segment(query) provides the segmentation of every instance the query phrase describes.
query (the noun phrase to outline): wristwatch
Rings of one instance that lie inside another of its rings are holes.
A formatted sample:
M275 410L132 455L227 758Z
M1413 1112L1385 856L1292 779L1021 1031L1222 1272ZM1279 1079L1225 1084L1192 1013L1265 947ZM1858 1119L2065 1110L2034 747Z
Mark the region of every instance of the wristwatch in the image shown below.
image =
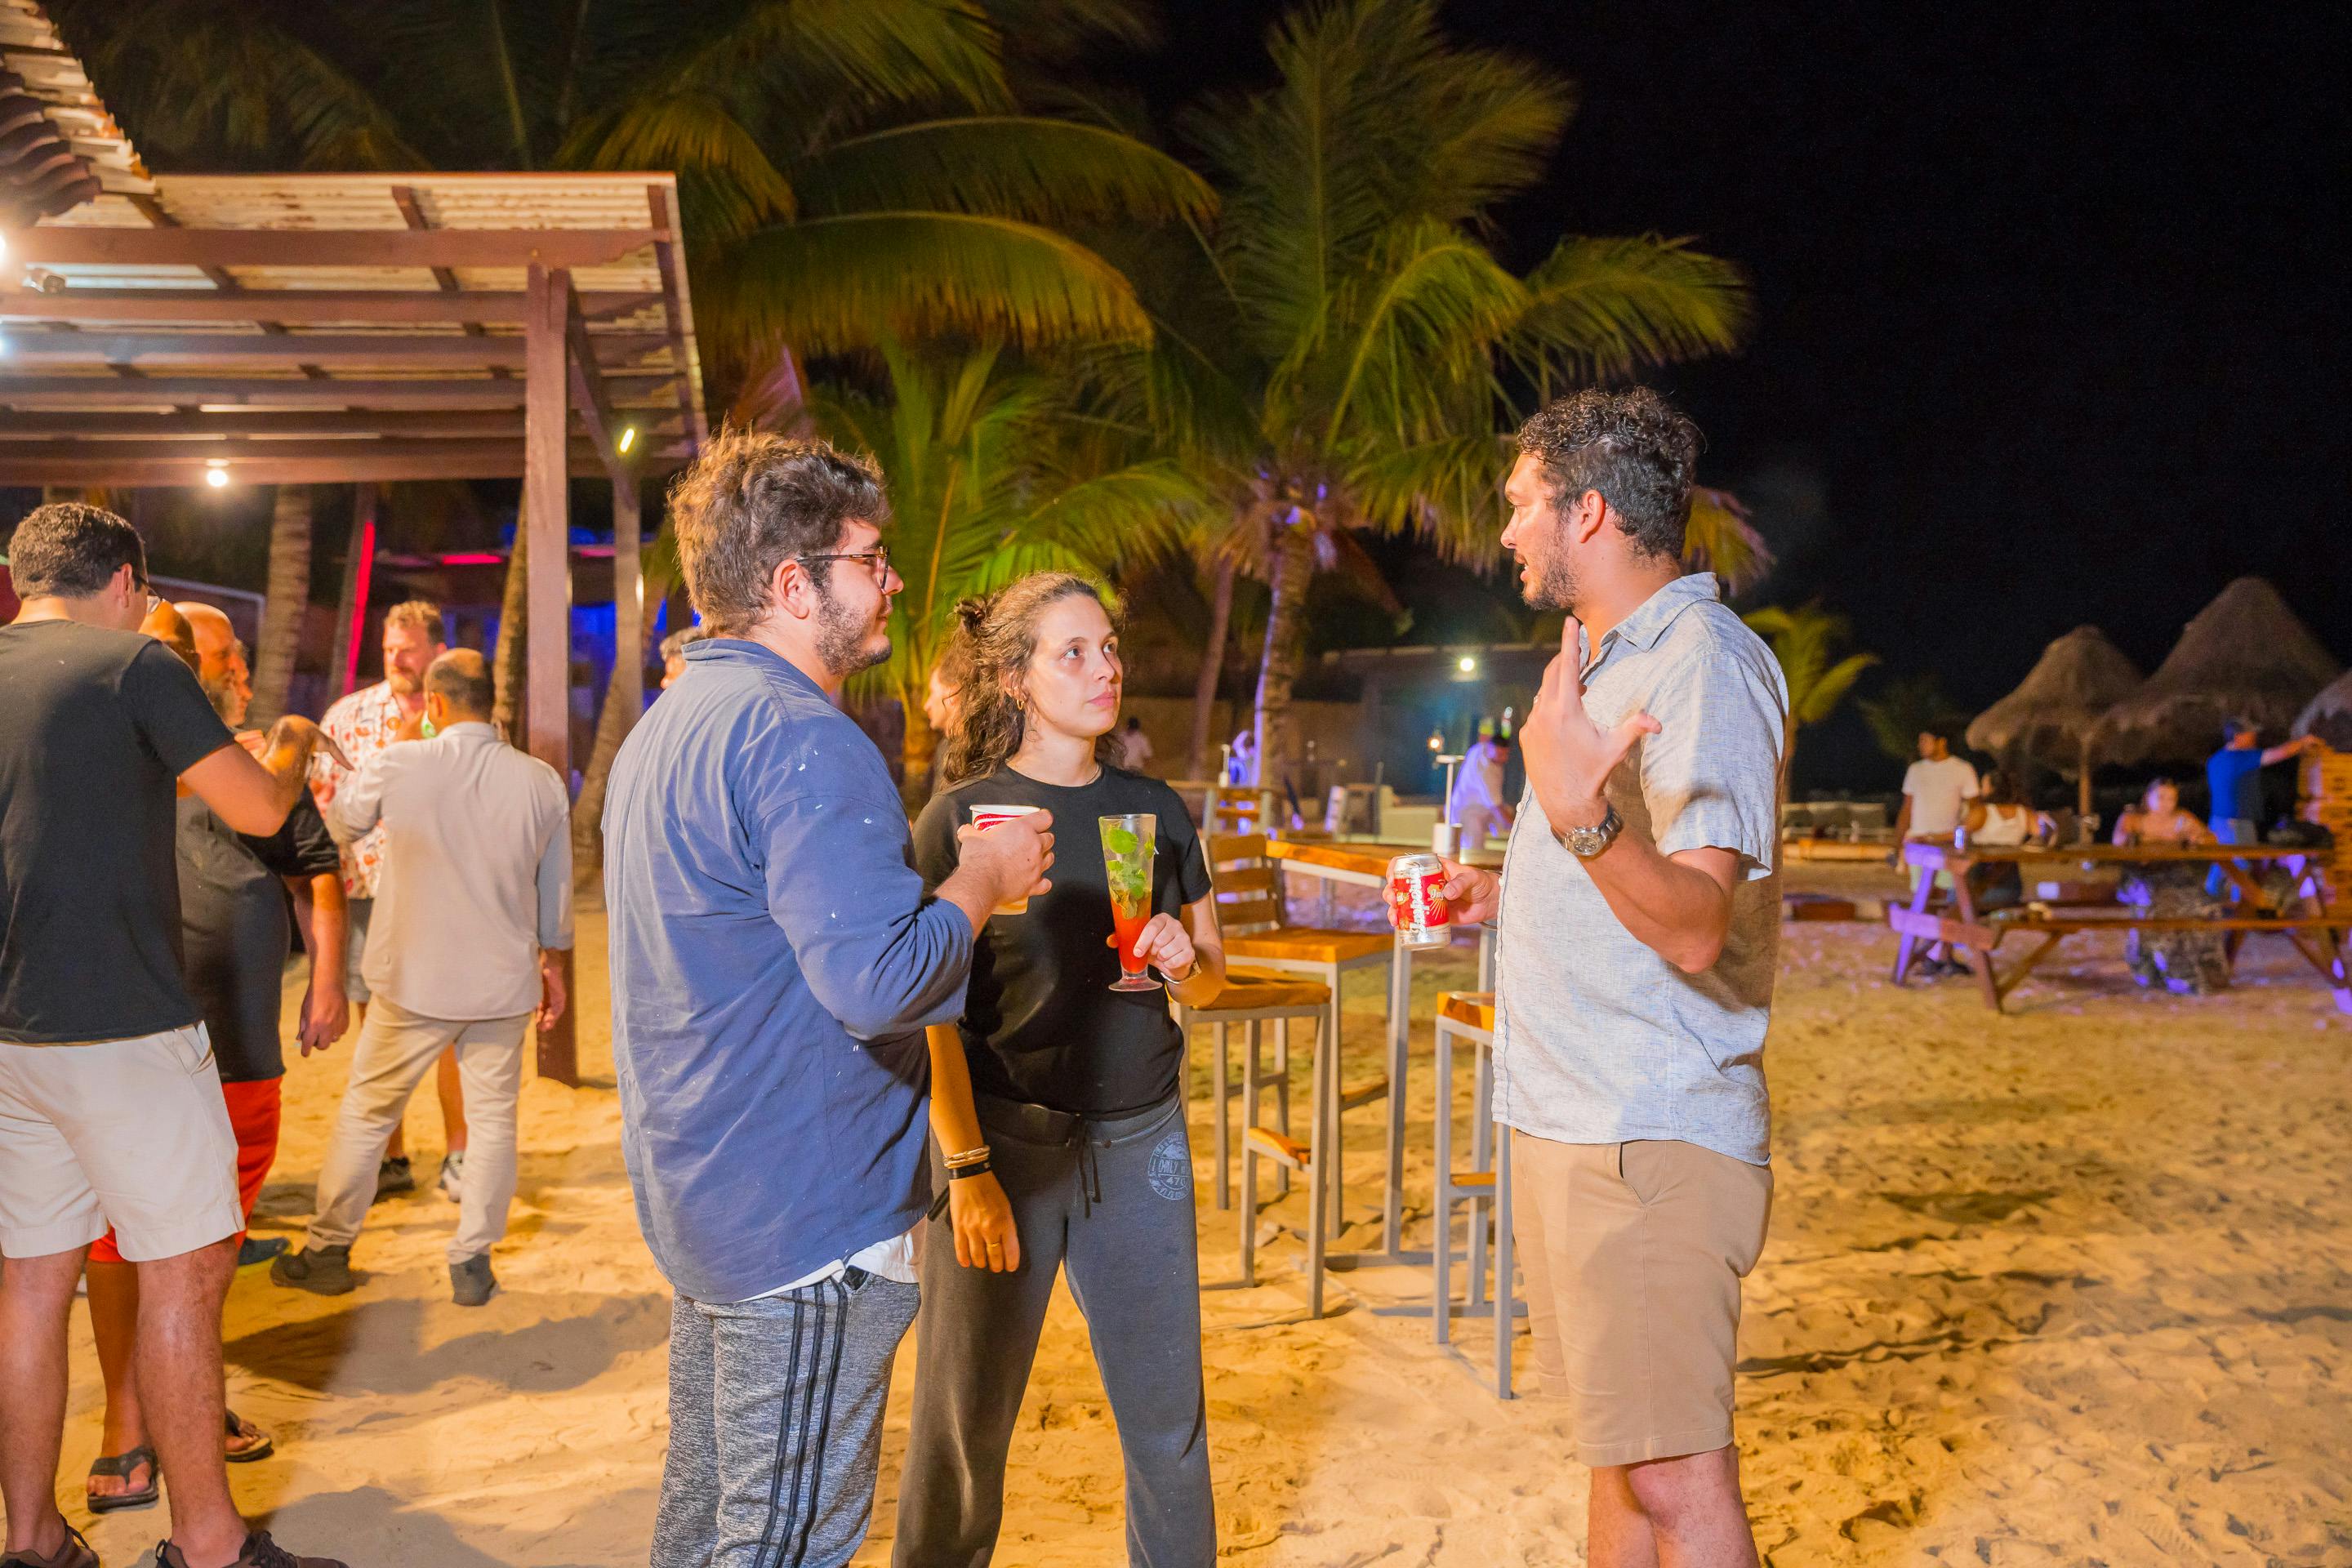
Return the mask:
M1622 819L1612 804L1608 804L1604 818L1598 825L1563 828L1555 825L1552 829L1555 838L1572 854L1581 859L1590 859L1602 854L1614 841L1623 827Z

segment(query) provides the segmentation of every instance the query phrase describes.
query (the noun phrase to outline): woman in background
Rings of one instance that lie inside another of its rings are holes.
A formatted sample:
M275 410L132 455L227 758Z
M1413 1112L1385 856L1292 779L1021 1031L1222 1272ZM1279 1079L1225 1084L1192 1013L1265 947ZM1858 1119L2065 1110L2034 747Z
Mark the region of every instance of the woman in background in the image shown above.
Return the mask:
M2136 930L2126 934L2126 958L2137 983L2182 994L2210 994L2228 987L2230 964L2221 931L2177 931L2143 933ZM2128 866L2119 894L2122 902L2137 905L2152 919L2217 918L2224 912L2221 900L2206 889L2207 863L2193 861L2150 861ZM2180 808L2177 784L2167 777L2151 782L2139 806L2124 813L2117 822L2113 839L2117 846L2211 844L2216 837L2198 816Z
M901 1568L987 1563L1000 1531L1006 1458L1055 1277L1063 1271L1085 1317L1125 1458L1129 1561L1156 1568L1212 1568L1216 1553L1202 1383L1193 1183L1184 1113L1184 1043L1160 990L1113 992L1120 974L1097 818L1148 811L1158 818L1150 917L1135 946L1181 1003L1205 1004L1223 987L1223 964L1205 857L1193 821L1172 788L1118 766L1121 668L1116 628L1096 587L1075 575L1036 574L1013 583L985 607L961 606L972 654L960 721L944 752L942 788L914 831L917 868L934 884L955 870L959 834L978 806L1028 805L1051 810L1062 834L1052 888L1017 913L998 912L977 937L961 1026L930 1030L936 1180L945 1189L953 1241L935 1232L924 1251L913 1416L901 1487L894 1561Z

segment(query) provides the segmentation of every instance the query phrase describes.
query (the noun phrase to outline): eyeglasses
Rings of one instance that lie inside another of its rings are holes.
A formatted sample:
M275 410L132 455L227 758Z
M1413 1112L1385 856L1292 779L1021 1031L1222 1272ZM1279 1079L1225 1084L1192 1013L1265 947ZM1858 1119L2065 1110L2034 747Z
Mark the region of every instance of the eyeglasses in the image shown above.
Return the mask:
M145 613L152 614L163 603L163 597L152 590L152 584L143 577L134 578L134 587L144 595Z
M840 552L806 555L798 558L805 564L834 561L857 561L865 563L878 584L887 582L891 570L890 557L887 548L877 546L875 550L858 552Z

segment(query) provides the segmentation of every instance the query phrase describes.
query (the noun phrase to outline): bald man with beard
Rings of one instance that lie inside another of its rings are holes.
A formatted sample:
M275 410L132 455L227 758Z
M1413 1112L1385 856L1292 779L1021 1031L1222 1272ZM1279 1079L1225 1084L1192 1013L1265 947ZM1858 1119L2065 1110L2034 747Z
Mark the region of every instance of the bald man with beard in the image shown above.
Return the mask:
M308 793L299 796L283 826L268 837L240 836L183 784L178 792L174 841L181 927L183 976L205 1017L236 1145L237 1184L242 1212L248 1218L278 1150L284 1063L280 1040L282 977L290 945L287 895L293 897L313 962L299 1028L304 1055L340 1041L349 1026L341 983L345 933L339 852ZM110 1231L89 1249L87 1279L94 1336L107 1394L100 1453L85 1483L88 1506L97 1514L152 1506L159 1498L156 1467L132 1366L139 1295L135 1268L121 1259ZM188 664L217 715L251 751L261 736L243 728L252 692L243 649L226 616L208 604L163 602L141 624ZM260 1460L275 1447L268 1434L231 1411L225 1434L225 1456L232 1464ZM240 1237L239 1264L266 1261L274 1252Z

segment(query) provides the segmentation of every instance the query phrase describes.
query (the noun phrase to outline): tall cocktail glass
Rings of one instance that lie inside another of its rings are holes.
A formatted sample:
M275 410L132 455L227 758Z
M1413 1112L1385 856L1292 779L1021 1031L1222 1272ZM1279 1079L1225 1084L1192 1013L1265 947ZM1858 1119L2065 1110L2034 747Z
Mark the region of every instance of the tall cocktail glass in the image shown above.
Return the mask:
M1098 820L1121 974L1108 988L1117 991L1144 991L1160 989L1160 983L1149 977L1145 963L1137 955L1136 945L1151 915L1153 862L1156 850L1156 815L1147 813L1103 816Z

